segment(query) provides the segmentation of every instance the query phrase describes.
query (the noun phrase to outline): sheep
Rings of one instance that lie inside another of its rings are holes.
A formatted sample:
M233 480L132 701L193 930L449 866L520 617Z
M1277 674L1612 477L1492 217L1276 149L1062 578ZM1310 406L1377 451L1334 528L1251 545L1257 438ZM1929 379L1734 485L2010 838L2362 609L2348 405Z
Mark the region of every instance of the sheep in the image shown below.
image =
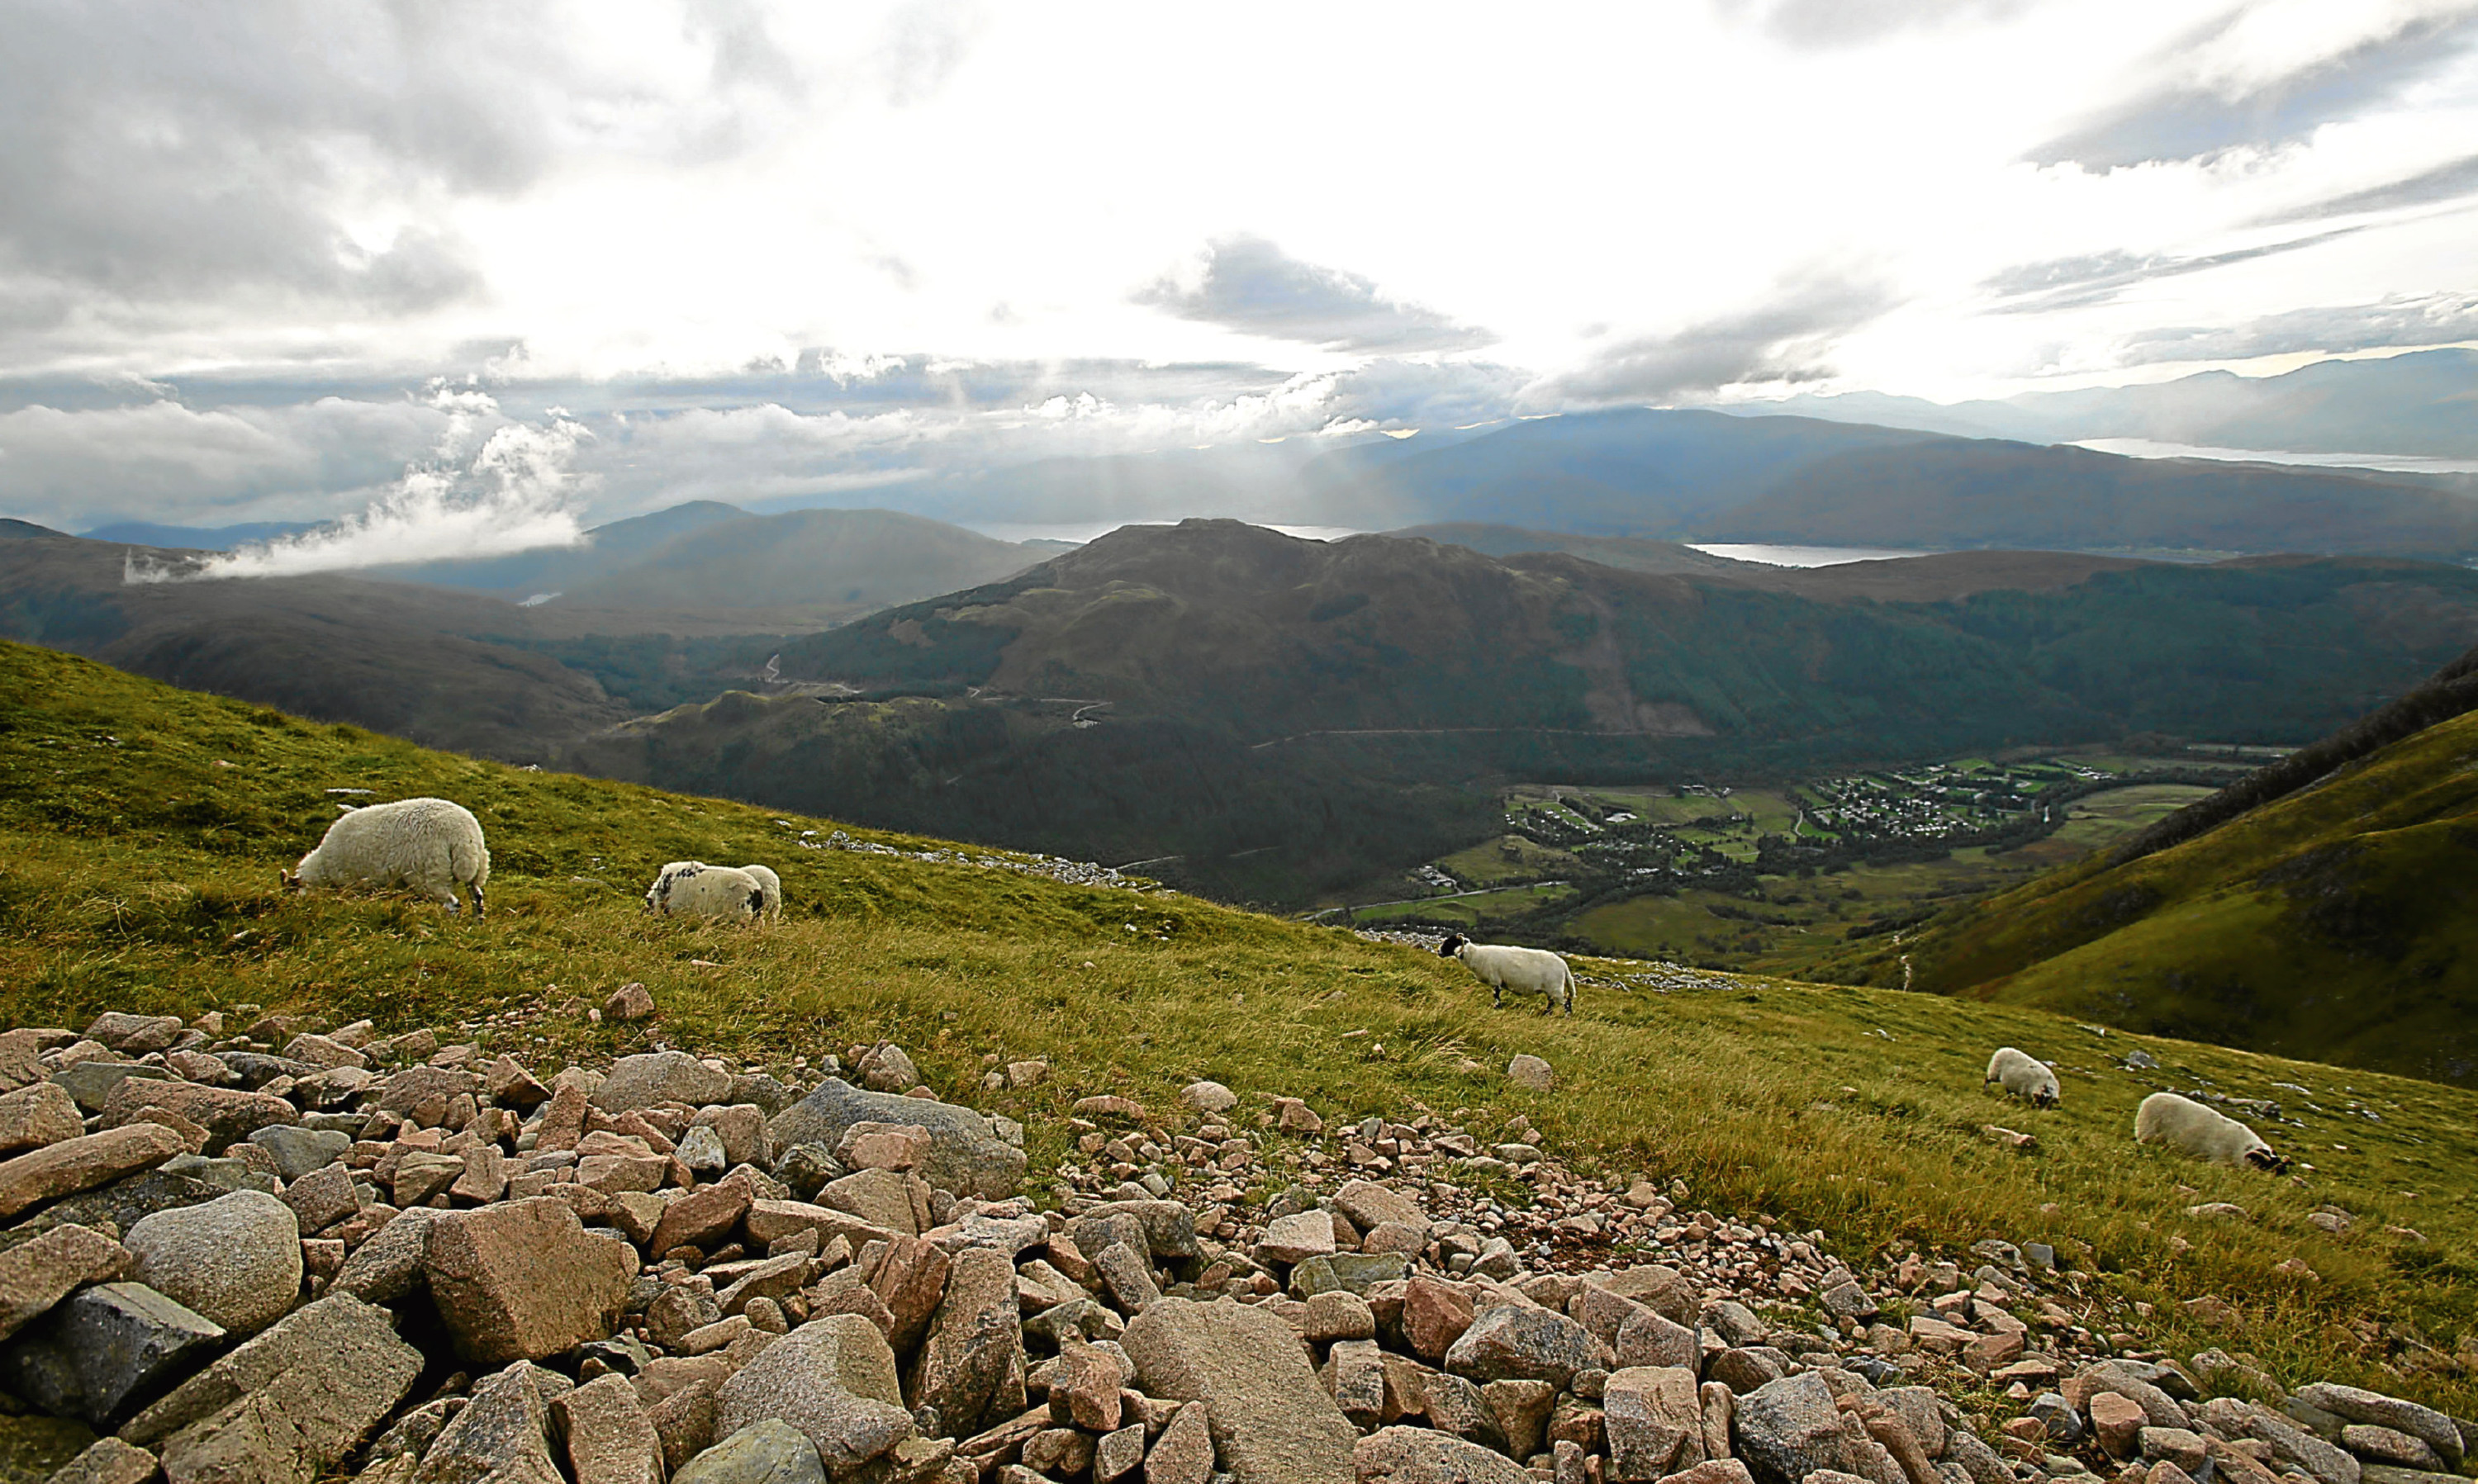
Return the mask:
M709 918L744 922L753 919L764 907L766 891L758 879L743 869L691 861L666 864L645 894L645 911L658 915Z
M1510 988L1519 994L1538 994L1544 997L1543 1015L1561 1007L1568 1016L1573 1015L1574 974L1566 960L1551 951L1515 946L1476 944L1457 934L1449 934L1437 949L1440 956L1459 959L1492 988L1492 1006L1502 1008L1504 993Z
M2027 1099L2041 1108L2055 1107L2061 1097L2059 1078L2050 1068L2016 1048L2007 1046L1997 1050L1988 1064L1985 1083L2001 1085L2007 1094Z
M782 891L780 878L774 870L762 865L748 864L739 868L757 881L764 893L763 916L775 919L780 919L782 908Z
M410 887L424 895L442 901L451 915L459 911L459 884L469 888L476 919L486 916L484 888L489 876L490 858L481 827L472 813L451 801L430 796L356 808L329 823L318 845L300 859L293 872L279 872L287 891L362 883Z
M2287 1173L2287 1162L2249 1127L2193 1100L2173 1093L2160 1092L2145 1098L2137 1110L2134 1132L2138 1143L2166 1144L2187 1154L2235 1167L2248 1167L2274 1174Z

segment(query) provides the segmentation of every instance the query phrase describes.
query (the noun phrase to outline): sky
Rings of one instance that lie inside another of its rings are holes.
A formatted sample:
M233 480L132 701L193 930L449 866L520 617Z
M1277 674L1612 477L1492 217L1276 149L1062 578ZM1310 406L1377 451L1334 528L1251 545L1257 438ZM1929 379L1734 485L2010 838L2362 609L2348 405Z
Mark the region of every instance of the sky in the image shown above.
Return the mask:
M581 525L686 500L897 505L937 482L1052 457L1213 448L1277 461L1375 434L1437 438L1510 416L1868 390L1947 401L2160 380L2217 367L2265 375L2314 360L2478 340L2478 0L1699 0L1609 6L781 4L151 3L0 1L0 513L76 531L128 518L200 525L349 516L351 553L446 556L572 538Z

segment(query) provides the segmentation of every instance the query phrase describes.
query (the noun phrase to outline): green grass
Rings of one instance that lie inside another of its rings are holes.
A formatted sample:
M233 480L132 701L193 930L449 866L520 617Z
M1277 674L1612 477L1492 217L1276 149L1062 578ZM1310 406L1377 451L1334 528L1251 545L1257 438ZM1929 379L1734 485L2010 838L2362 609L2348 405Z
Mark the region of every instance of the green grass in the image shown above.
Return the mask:
M1329 1119L1432 1109L1492 1135L1522 1114L1584 1170L1685 1181L1691 1204L1818 1227L1853 1261L1918 1243L1958 1252L1982 1236L2051 1242L2103 1279L2095 1328L2122 1327L2135 1301L2159 1305L2150 1337L2183 1354L2213 1342L2255 1353L2290 1381L2336 1376L2472 1411L2478 1390L2413 1342L2478 1347L2475 1095L2457 1089L2170 1042L2097 1037L2041 1010L1745 977L1677 994L1623 986L1630 964L1589 959L1575 1018L1496 1010L1463 968L1423 953L1180 897L1072 887L1004 871L795 848L793 831L828 825L754 808L486 764L146 683L59 654L0 645L0 1011L11 1024L71 1024L111 1007L190 1014L248 1003L401 1029L429 1024L547 1066L670 1042L777 1068L883 1035L906 1044L935 1089L1026 1121L1036 1179L1063 1157L1072 1099L1107 1089L1163 1108L1186 1079L1210 1075L1251 1098L1300 1094ZM400 894L282 894L275 875L332 817L329 786L454 795L487 821L495 859L489 920L454 919ZM2270 1083L2347 1084L2381 1115L2274 1134L2317 1170L2295 1184L2191 1163L2130 1144L2132 1107L2146 1090L2102 1058L2147 1045L2182 1082L2290 1100ZM774 863L786 878L787 920L762 929L692 928L644 918L635 896L659 862L687 855ZM1990 1047L2012 1043L2065 1064L2066 1104L2044 1115L1988 1095L1979 1082ZM664 1010L650 1026L592 1025L583 1011L630 979L645 981ZM981 1094L976 1081L991 1057L1049 1056L1057 1074L1031 1090ZM1517 1051L1548 1057L1557 1088L1533 1094L1494 1074ZM2243 1314L2235 1333L2196 1328L2175 1299L2224 1295ZM2036 1132L2036 1155L1999 1150L1978 1132L1990 1121ZM2187 1220L2185 1207L2222 1198L2254 1214L2239 1227ZM2303 1218L2327 1199L2360 1216L2345 1237L2321 1234ZM2320 1275L2311 1283L2273 1271L2293 1255ZM2388 1222L2418 1227L2425 1245L2385 1234Z

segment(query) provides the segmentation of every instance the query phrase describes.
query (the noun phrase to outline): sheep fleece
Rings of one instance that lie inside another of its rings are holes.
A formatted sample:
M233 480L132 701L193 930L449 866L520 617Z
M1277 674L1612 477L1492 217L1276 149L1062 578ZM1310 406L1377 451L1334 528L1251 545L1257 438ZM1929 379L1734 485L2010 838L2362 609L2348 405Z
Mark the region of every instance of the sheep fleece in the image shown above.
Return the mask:
M299 860L294 874L305 888L361 883L409 887L457 909L459 885L471 887L478 910L491 865L482 828L470 811L451 801L433 797L418 797L356 809L331 822L317 846Z

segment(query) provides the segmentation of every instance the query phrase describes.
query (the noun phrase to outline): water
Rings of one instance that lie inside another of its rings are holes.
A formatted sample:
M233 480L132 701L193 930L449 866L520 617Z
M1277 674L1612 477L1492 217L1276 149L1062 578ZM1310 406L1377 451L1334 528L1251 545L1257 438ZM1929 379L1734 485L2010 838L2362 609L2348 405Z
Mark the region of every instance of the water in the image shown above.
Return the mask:
M2375 469L2380 471L2442 474L2478 472L2478 460L2442 457L2367 453L2313 453L2187 444L2137 438L2107 438L2077 440L2076 446L2134 458L2187 458L2225 461L2267 463L2329 467Z
M1779 566L1808 568L1868 561L1911 558L1931 554L1911 549L1753 543L1689 543L1690 548L1721 558Z

